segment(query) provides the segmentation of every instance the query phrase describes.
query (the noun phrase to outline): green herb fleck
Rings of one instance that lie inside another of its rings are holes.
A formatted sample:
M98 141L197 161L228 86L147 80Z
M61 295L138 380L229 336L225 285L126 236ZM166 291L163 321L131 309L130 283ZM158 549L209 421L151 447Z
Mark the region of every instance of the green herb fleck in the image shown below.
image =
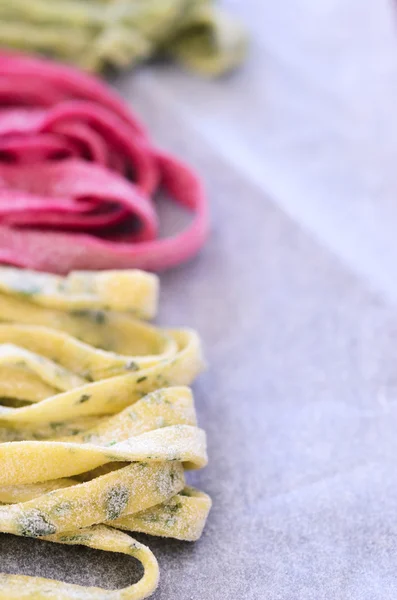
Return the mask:
M141 376L143 377L139 377L136 381L136 383L140 383L146 380L147 380L147 376Z
M167 506L167 510L172 514L173 514L177 513L182 506L183 505L179 502L175 502L175 504L171 504Z
M77 535L65 536L61 536L59 539L60 542L69 543L76 543L76 544L80 543L84 543L90 540L92 536L80 534L75 534Z
M142 521L149 523L153 523L161 521L160 520L159 515L158 515L154 513L147 513L149 514L144 514L140 517Z
M106 319L106 315L104 311L98 310L73 310L75 311L71 311L71 314L76 317L86 318L91 320L98 324L102 324L105 323Z
M62 516L68 513L72 508L72 503L69 501L65 501L55 505L52 509L52 513L56 514L57 515Z
M129 492L127 486L120 485L112 488L108 490L105 501L105 508L106 518L109 520L113 520L118 518L123 512L127 506L129 497Z
M20 535L35 538L55 534L56 532L56 528L46 517L42 512L36 509L32 509L32 510L22 515L19 520Z
M132 360L125 364L124 369L130 371L135 371L139 370L139 365L135 362Z
M12 286L14 291L20 295L25 296L31 296L41 292L41 288L36 284L29 284L29 282L25 282L21 281L17 283L18 284Z
M106 314L103 312L105 311L94 311L95 313L94 317L95 321L97 324L101 324L105 323L106 319Z
M85 394L83 394L78 400L76 403L77 404L81 404L87 402L91 397L91 395Z
M83 377L89 382L93 382L94 380L90 372L88 370L81 373L82 377Z
M75 436L81 433L81 430L79 429L72 429L69 431L69 435L74 436Z
M55 430L63 426L64 424L64 422L50 422L50 427Z

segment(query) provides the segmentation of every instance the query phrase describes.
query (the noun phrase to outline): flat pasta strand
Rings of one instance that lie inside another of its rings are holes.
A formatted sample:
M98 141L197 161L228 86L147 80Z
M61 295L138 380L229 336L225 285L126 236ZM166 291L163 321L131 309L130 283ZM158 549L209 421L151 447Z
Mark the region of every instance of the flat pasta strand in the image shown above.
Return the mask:
M0 532L67 544L80 544L107 551L120 552L137 558L145 568L142 579L128 588L111 591L16 575L0 575L0 599L17 598L70 598L139 600L151 594L159 581L157 561L149 549L119 530L193 541L200 537L211 506L210 496L185 484L185 469L200 469L207 464L205 432L198 427L191 390L187 387L201 370L203 363L199 336L192 330L163 330L138 320L135 313L148 317L154 312L157 300L157 279L140 272L74 273L65 278L5 268L0 271L0 389L7 392L0 405Z
M132 514L128 514L107 523L111 526L133 532L137 532L164 537L170 537L185 541L194 541L200 538L211 504L211 499L206 493L186 485L180 492L164 502L145 510ZM34 499L48 492L57 490L63 487L68 487L75 484L78 480L64 479L39 484L5 487L0 487L0 503L11 504Z
M155 275L138 270L93 272L87 271L72 272L64 277L8 267L0 267L0 292L8 295L20 297L28 297L30 301L46 307L68 311L90 309L102 309L124 311L144 319L149 319L156 315L158 300L158 279Z
M36 577L0 574L0 600L7 600L140 600L149 596L157 587L159 575L157 560L149 548L119 531L103 526L97 526L81 530L78 535L48 536L43 539L50 541L71 545L78 544L97 549L129 555L139 560L144 568L144 574L139 582L121 590L110 591L95 587L87 587Z

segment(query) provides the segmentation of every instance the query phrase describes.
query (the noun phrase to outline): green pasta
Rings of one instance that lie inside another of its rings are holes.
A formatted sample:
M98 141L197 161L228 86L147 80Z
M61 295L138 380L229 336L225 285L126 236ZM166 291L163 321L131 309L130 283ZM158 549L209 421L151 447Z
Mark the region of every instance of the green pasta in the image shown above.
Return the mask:
M153 56L160 55L172 58L189 68L206 75L217 76L237 66L244 59L247 43L247 37L243 28L238 22L215 6L213 0L56 0L0 0L0 46L47 55L76 65L86 70L99 72L108 66L120 68L136 64Z

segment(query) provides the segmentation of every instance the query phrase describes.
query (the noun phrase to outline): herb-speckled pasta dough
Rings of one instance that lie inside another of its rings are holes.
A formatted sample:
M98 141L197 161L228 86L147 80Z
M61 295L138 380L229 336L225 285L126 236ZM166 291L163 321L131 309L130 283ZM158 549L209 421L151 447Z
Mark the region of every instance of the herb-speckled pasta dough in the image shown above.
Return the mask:
M157 277L138 271L73 273L65 278L4 267L0 269L0 462L0 532L40 538L63 544L80 544L107 551L123 553L137 558L144 566L144 575L139 582L122 590L111 591L68 584L36 577L0 574L0 599L48 599L137 600L149 596L158 584L158 563L149 549L119 530L133 531L191 541L200 537L211 505L210 498L204 493L185 485L184 470L202 468L207 462L205 435L197 426L193 400L189 385L202 368L200 340L192 330L163 330L138 320L154 316L157 304Z

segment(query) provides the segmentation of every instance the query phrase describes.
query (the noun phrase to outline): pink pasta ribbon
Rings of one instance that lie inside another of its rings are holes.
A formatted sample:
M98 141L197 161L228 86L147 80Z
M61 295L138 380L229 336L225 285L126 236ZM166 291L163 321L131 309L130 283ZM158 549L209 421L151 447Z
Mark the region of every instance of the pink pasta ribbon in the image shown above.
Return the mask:
M208 230L208 212L206 198L200 181L193 171L181 161L155 147L139 120L114 92L97 79L72 68L45 60L2 51L0 55L0 262L30 268L60 273L81 269L139 268L159 271L180 264L195 255L205 241ZM175 235L158 239L158 220L153 197L160 188L177 202L193 212L194 216L187 228Z

